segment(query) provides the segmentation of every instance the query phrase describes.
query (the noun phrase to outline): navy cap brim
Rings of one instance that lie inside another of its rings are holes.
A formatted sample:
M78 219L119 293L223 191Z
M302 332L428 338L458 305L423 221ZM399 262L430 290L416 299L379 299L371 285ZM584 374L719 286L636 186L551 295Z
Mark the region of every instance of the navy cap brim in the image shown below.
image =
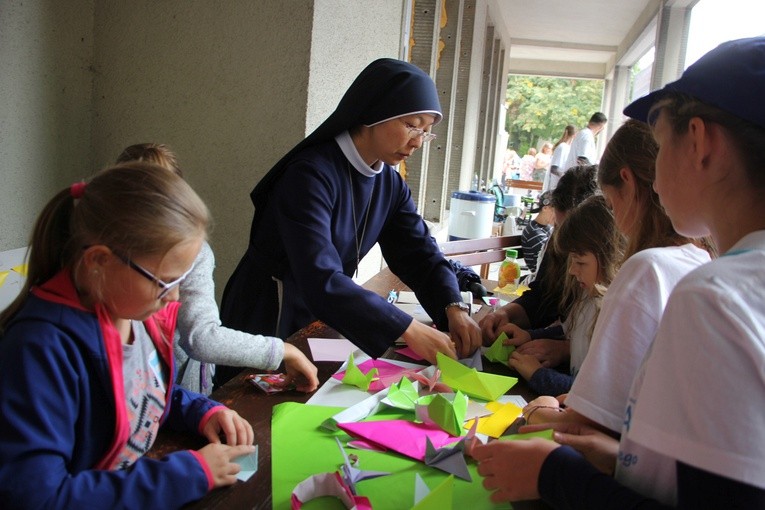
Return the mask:
M668 94L669 90L666 86L663 88L655 91L634 101L626 107L624 108L623 112L626 116L645 123L648 123L648 116L650 111L654 104Z

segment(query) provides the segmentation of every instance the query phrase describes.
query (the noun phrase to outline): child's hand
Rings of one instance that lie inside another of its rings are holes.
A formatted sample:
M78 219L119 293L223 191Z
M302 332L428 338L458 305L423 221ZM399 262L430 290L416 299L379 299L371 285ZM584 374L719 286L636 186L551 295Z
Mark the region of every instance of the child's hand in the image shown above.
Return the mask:
M287 378L287 382L293 382L299 391L306 392L311 392L317 389L319 382L317 376L317 367L296 347L290 343L284 342L284 361Z
M592 464L599 470L605 474L613 476L615 469L619 445L619 441L605 433L585 424L566 422L544 423L532 425L525 425L519 428L519 432L524 433L550 429L554 429L554 440L561 445L569 445L581 453Z
M542 368L542 365L534 356L521 354L517 350L510 354L508 361L508 366L516 370L524 379L529 380L538 369Z
M213 414L203 428L203 435L212 443L220 443L220 434L223 433L226 438L226 444L231 446L240 445L252 445L254 441L254 433L250 424L234 411L229 409L223 409Z
M491 345L499 335L501 331L501 327L507 325L509 322L507 314L504 310L499 310L486 315L479 321L479 325L482 334L484 345Z
M237 481L236 475L240 470L240 466L232 461L234 458L254 452L255 448L251 445L228 446L220 443L207 445L198 451L202 456L206 462L212 474L215 488L231 485Z
M538 339L525 343L516 350L519 354L530 355L535 357L540 362L543 367L557 367L569 359L570 355L570 341L566 340Z
M470 454L478 463L478 473L484 477L483 486L493 492L490 499L495 503L524 500L536 499L540 497L538 490L538 479L542 464L552 450L558 447L557 443L539 438L532 438L527 440L517 441L492 441L487 444L475 444L470 449Z
M499 328L498 337L501 332L504 332L508 338L507 340L502 343L505 345L510 345L519 346L529 342L531 339L530 333L517 325L512 323L509 323Z

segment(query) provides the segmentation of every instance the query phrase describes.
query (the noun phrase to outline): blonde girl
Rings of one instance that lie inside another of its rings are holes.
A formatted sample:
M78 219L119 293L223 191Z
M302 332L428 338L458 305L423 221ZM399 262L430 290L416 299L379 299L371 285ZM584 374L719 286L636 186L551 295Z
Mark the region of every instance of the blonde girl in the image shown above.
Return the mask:
M236 413L218 403L174 385L172 342L178 307L178 286L186 277L206 235L208 212L202 201L180 177L153 165L132 163L100 172L87 183L77 183L55 195L38 218L31 241L26 289L0 316L0 507L103 508L178 508L205 495L211 488L234 484L239 467L231 459L252 452L253 428ZM211 443L197 451L179 451L159 460L142 457L152 446L160 425L198 433ZM222 444L219 435L225 436L227 445Z

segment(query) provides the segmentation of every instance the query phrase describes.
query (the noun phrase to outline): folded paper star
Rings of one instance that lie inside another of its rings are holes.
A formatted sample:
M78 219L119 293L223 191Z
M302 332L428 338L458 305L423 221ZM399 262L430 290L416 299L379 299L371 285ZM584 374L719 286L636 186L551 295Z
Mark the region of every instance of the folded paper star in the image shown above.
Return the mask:
M469 368L441 353L437 353L437 360L438 366L441 371L441 378L443 382L455 390L459 390L468 395L487 401L495 400L516 384L517 378L479 372L475 369Z
M508 339L506 333L502 332L489 348L484 352L484 356L491 361L506 364L510 356L515 349L515 346L511 345L504 345L504 341Z
M470 441L475 435L476 429L475 423L466 436L454 445L435 448L427 438L425 458L424 461L426 465L436 468L459 477L469 482L473 480L468 470L464 454L466 442Z
M456 394L445 395L440 393L423 396L416 400L415 405L415 411L417 419L425 423L433 423L454 436L461 436L463 432L463 426L466 416L468 404L468 397L458 390Z

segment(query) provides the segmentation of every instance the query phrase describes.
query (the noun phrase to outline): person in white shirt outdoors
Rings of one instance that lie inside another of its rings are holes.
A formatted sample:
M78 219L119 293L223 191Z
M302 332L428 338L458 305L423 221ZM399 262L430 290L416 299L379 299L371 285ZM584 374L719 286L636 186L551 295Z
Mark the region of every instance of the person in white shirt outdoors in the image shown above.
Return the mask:
M626 404L620 444L606 435L577 424L560 424L554 438L564 440L560 430L586 435L585 457L567 446L539 438L522 441L497 441L469 448L494 502L542 498L553 507L570 509L633 508L650 509L765 508L765 416L759 404L765 400L765 268L765 157L760 149L765 142L765 36L724 42L687 68L680 79L628 105L624 114L650 124L658 146L654 187L677 233L692 238L710 235L722 256L691 271L672 290L650 351L636 375ZM601 467L616 466L615 479L587 461L592 459Z
M548 143L544 143L541 149L537 154L534 164L534 169L532 173L532 180L539 182L544 182L547 176L548 170L549 170L552 153L552 144Z
M652 187L655 174L655 162L658 148L648 125L629 119L611 138L600 161L598 176L599 185L614 212L617 226L628 239L624 262L604 298L601 312L593 333L590 351L598 354L586 357L569 393L558 398L565 401L565 411L560 413L559 400L544 396L529 403L525 413L533 412L531 423L570 421L589 423L617 435L621 430L625 404L633 378L649 349L654 338L669 295L680 279L697 267L710 260L709 254L690 239L677 233L660 204L659 199Z
M596 112L591 117L587 126L582 129L574 136L569 150L568 155L562 168L564 172L574 166L598 164L598 156L595 138L602 130L605 126L607 122L607 118L602 112Z
M243 368L251 367L263 370L276 370L284 362L286 384L294 383L300 391L311 392L318 387L317 368L297 347L276 337L247 333L222 326L216 301L213 274L215 263L214 254L208 242L203 241L191 271L180 286L180 308L173 347L176 363L176 382L184 388L207 395L212 392L215 363L219 363ZM140 161L152 163L183 177L174 152L164 144L142 143L126 147L117 158L117 163Z
M551 192L544 192L539 195L537 204L531 208L529 212L536 215L524 228L522 232L521 241L522 252L527 268L531 274L532 278L536 271L538 266L538 260L542 251L543 246L548 242L553 227L555 223L555 211L551 204L552 203Z
M576 130L575 126L569 124L564 129L562 136L554 146L550 163L550 170L545 181L544 190L551 190L555 188L560 178L563 174L565 169L564 165L567 159L571 142L575 136Z

